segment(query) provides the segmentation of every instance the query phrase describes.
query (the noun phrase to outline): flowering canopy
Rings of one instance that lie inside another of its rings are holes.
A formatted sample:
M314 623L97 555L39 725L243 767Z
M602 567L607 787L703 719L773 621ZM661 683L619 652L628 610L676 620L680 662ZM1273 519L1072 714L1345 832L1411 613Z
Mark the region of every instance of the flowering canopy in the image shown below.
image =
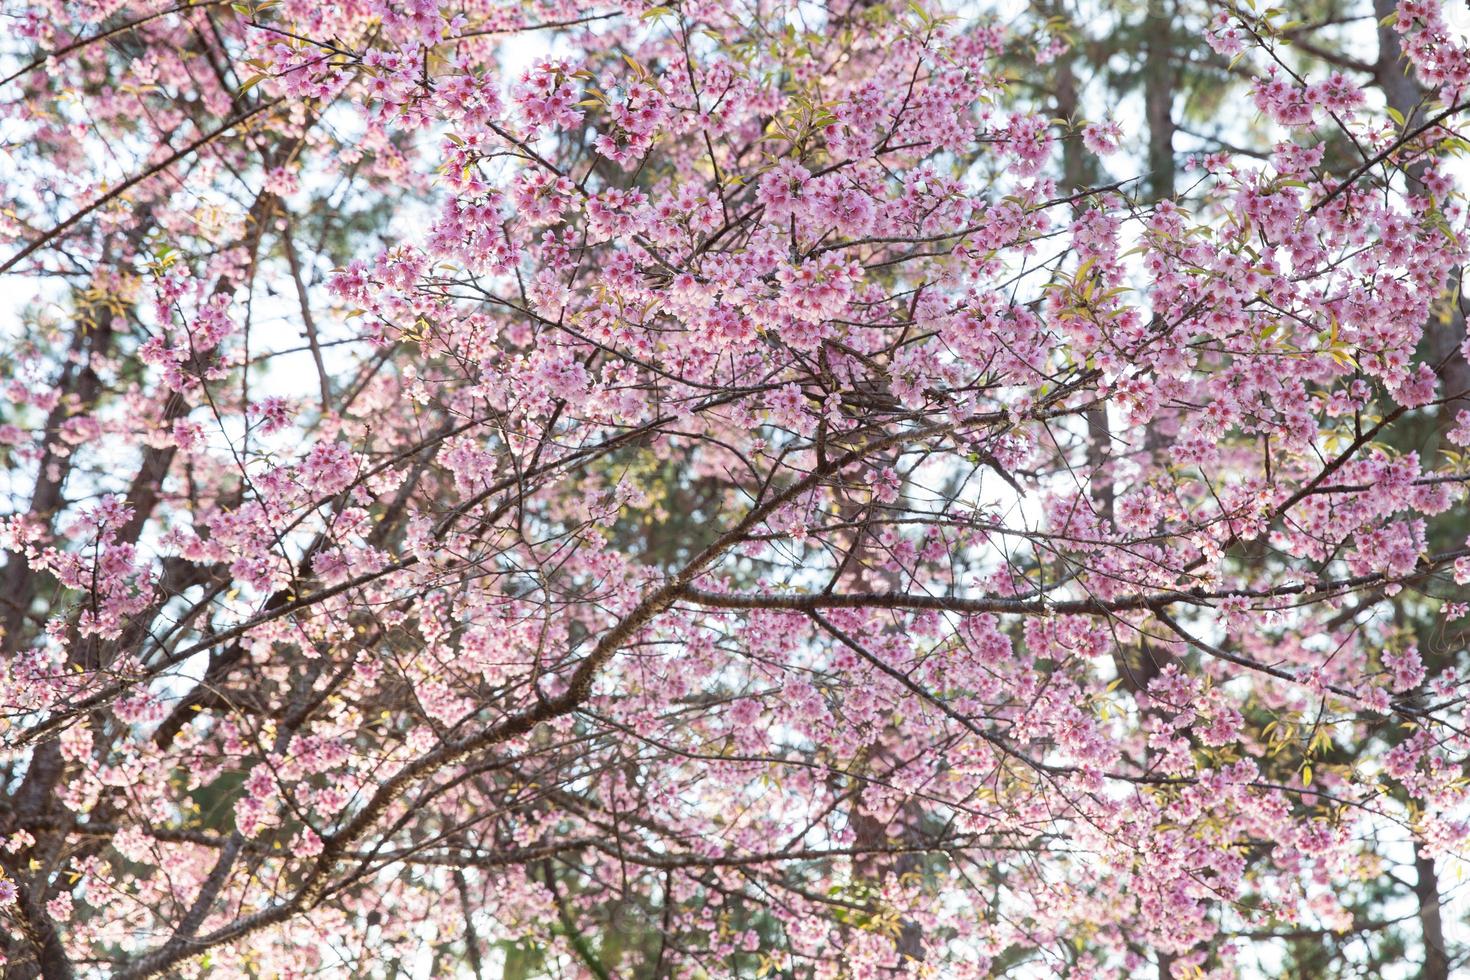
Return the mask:
M1278 13L1202 13L1196 56L1243 85L1241 145L1194 154L1175 189L1130 166L1136 117L1067 115L1026 79L1066 59L1071 40L1054 18L894 2L475 0L43 0L7 7L0 269L10 303L0 416L3 659L0 663L0 932L16 976L909 976L1237 974L1280 932L1350 932L1399 845L1433 864L1466 842L1465 605L1470 372L1457 293L1467 211L1454 179L1470 59L1432 0L1405 0L1382 21L1398 73L1370 83L1330 67L1305 74Z

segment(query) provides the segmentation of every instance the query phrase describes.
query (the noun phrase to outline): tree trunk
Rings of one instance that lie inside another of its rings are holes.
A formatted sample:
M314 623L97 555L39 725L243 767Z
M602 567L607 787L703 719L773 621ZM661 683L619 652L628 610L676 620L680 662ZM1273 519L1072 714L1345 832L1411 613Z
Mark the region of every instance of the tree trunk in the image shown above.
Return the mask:
M1415 843L1415 895L1419 905L1419 916L1424 947L1424 962L1420 974L1421 980L1449 980L1450 970L1444 936L1438 879L1434 860L1424 852L1422 844Z
M1176 84L1175 73L1171 63L1173 10L1169 0L1150 0L1145 19L1144 42L1145 46L1144 83L1145 116L1149 137L1148 154L1149 184L1154 200L1171 197L1175 191L1176 169L1173 142L1175 129L1172 113Z

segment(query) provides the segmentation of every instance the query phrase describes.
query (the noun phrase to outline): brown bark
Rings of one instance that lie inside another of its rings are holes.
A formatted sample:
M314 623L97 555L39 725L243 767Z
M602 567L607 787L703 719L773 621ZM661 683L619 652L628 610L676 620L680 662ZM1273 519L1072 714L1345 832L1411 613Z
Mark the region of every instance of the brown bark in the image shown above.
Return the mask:
M1422 844L1415 842L1415 896L1418 904L1422 938L1424 949L1424 963L1420 973L1421 980L1449 980L1450 968L1442 922L1439 884L1434 859L1425 853Z

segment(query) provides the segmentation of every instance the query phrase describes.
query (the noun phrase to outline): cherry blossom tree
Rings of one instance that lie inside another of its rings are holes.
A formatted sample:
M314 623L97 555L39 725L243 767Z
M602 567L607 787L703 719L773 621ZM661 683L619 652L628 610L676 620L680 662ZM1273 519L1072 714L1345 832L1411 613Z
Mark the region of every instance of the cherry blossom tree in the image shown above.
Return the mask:
M1469 962L1463 928L1437 882L1468 842L1470 354L1459 297L1470 52L1435 0L1404 0L1299 23L1249 4L1151 4L1137 25L1142 110L1093 86L1075 12L1060 4L581 0L40 0L4 6L0 268L6 303L0 406L0 949L9 976L1218 977L1272 975L1288 941L1314 936L1344 971L1398 953L1436 979ZM1220 80L1218 125L1195 153L1178 127L1176 60Z

